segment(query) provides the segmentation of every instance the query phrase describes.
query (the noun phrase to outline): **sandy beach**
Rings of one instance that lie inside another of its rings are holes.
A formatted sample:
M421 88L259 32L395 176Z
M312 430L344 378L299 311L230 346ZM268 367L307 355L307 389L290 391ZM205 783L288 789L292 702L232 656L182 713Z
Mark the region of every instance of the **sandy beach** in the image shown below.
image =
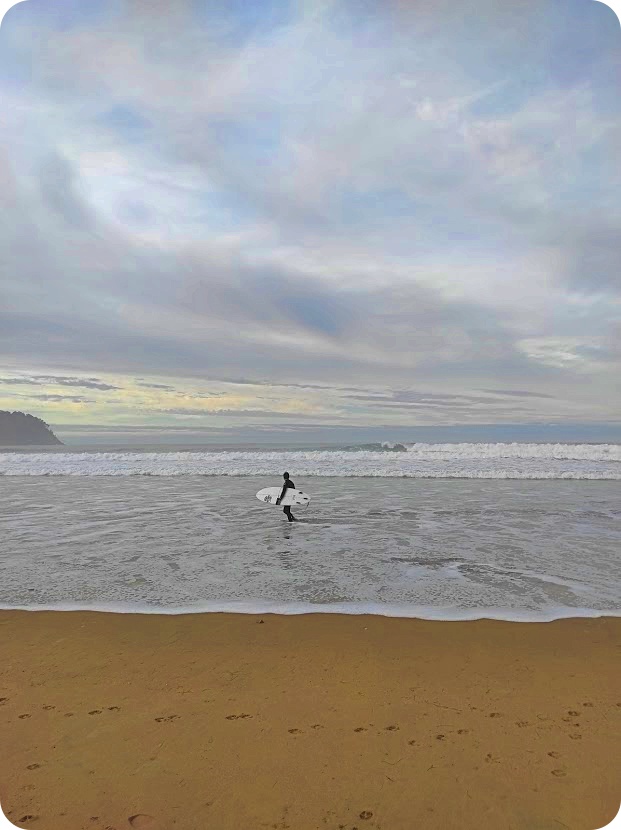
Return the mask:
M578 619L539 624L496 622L434 622L376 617L319 615L284 617L216 614L175 616L0 611L1 662L0 709L0 795L3 811L15 825L43 830L121 830L125 828L244 829L400 830L404 828L514 828L518 830L593 830L609 823L618 809L621 796L618 763L621 752L621 618Z

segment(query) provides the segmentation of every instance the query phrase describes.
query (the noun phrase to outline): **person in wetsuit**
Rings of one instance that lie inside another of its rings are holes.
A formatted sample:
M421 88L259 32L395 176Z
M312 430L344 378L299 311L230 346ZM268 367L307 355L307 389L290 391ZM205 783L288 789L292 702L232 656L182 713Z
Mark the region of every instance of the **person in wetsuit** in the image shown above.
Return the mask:
M294 482L290 479L288 471L283 474L284 482L283 487L280 495L277 501L277 504L280 504L285 494L287 489L295 489ZM289 522L297 521L297 519L292 515L290 506L284 506L283 511L287 517Z

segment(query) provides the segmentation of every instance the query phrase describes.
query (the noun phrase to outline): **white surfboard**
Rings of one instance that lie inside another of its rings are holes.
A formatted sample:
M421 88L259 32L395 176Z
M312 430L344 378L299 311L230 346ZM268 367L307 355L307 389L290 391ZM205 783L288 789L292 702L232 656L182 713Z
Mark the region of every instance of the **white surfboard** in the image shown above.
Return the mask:
M301 491L292 488L288 488L279 506L307 505L310 501L310 497ZM275 505L282 491L282 487L269 487L263 489L256 493L256 497L261 501L268 504Z

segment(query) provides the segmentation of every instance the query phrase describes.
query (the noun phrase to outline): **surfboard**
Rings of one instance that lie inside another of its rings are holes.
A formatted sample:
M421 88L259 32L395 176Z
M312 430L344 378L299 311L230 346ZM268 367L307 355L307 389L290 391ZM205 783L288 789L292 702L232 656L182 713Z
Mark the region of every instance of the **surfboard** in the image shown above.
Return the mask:
M310 501L310 497L298 489L288 488L279 506L307 505ZM282 487L269 487L263 489L256 493L256 498L265 503L275 505L278 498L282 491Z

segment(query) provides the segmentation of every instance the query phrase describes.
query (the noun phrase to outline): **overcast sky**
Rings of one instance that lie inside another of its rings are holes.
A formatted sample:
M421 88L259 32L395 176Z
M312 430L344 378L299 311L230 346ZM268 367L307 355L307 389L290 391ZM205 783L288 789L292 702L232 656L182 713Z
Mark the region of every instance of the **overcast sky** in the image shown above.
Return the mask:
M236 0L221 4L199 0L64 0L29 0L9 10L0 30L0 409L24 409L54 424L210 428L221 430L282 430L361 427L468 424L602 424L621 421L621 27L610 8L590 0L422 0L418 1Z

